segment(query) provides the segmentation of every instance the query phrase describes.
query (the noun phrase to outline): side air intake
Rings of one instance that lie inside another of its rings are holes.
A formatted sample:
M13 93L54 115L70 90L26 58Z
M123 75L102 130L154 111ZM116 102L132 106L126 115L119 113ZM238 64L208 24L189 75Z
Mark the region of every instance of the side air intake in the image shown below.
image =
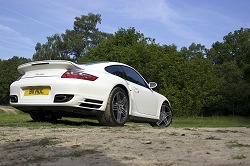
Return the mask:
M91 99L85 99L84 102L81 103L80 106L85 108L92 109L99 109L102 105L103 101Z

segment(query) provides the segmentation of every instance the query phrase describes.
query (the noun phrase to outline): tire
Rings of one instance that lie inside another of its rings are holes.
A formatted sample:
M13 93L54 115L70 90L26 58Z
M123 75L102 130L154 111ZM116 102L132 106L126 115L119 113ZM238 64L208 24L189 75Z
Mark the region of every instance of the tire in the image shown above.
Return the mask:
M150 123L151 126L156 127L168 127L172 122L172 110L170 106L168 105L170 104L164 103L163 103L161 107L159 120L158 121L154 123Z
M105 111L100 113L98 116L98 120L100 124L110 126L122 126L127 122L129 114L129 101L128 96L125 91L121 88L120 87L116 87L111 91L107 104Z
M49 115L39 114L30 114L31 118L35 121L40 122L50 122L57 121L55 120L62 118L58 116Z

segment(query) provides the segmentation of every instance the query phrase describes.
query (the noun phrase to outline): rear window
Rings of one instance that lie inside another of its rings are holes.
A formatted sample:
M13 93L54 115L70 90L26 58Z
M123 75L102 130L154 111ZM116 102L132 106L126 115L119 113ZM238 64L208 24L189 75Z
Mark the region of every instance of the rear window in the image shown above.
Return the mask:
M106 71L111 74L115 75L124 79L125 78L121 68L119 65L112 65L114 66L109 66L105 68Z

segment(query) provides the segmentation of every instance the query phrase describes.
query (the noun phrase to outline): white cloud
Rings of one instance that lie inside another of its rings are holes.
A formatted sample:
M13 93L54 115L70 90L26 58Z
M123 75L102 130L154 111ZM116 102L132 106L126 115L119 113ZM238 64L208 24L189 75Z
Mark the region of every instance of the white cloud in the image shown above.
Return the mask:
M29 38L25 37L20 33L11 28L0 24L0 42L8 43L9 44L18 46L23 48L34 49L34 42Z
M20 34L11 28L0 24L0 34L1 32L3 36L4 33L14 33L19 35Z

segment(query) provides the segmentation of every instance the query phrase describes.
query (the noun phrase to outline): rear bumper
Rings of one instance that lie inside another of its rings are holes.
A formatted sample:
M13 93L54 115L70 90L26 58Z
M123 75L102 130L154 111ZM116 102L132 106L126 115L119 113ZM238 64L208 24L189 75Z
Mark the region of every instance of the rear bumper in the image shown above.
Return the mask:
M88 81L73 79L49 78L37 78L35 79L26 79L14 82L10 87L10 104L14 107L24 112L31 113L35 111L41 111L45 112L47 110L50 112L58 112L59 114L63 114L64 111L67 115L69 112L73 113L74 112L82 114L98 111L104 111L106 107L108 97L113 87L110 83L106 85L103 81L99 80L93 81ZM50 91L48 95L40 96L25 96L24 89L28 87L38 87L50 87ZM63 99L66 95L65 100Z

